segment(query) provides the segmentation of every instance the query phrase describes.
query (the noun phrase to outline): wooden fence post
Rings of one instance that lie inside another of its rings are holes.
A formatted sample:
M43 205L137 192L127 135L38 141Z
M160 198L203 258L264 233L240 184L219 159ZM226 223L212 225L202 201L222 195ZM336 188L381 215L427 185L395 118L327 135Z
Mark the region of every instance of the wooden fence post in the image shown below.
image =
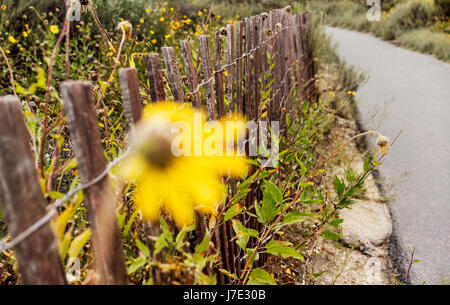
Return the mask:
M97 183L84 190L84 197L87 205L92 234L92 242L95 258L95 264L99 277L99 284L128 284L122 244L120 237L115 209L115 197L109 180L106 176ZM64 107L70 131L82 183L87 184L105 171L106 167L106 162L103 148L100 141L100 134L97 123L92 87L89 82L77 81L68 81L60 85L64 102Z
M221 59L222 53L222 43L219 29L216 29L215 37L216 45L216 49L215 80L215 88L218 110L219 117L223 117L225 114L224 91L223 84L223 72L218 72L221 68L222 63Z
M254 53L254 97L253 108L254 106L253 115L253 119L258 120L261 114L259 108L261 97L261 86L260 82L262 75L261 76L262 70L262 64L261 60L262 54L262 47L259 47L260 40L261 22L261 17L259 16L252 17L254 30L253 37L253 45L256 50Z
M245 99L244 97L245 105L245 114L247 119L252 120L252 106L253 86L254 84L252 80L253 68L253 61L254 55L249 53L251 53L252 46L253 28L253 23L251 18L245 18L245 51L247 56L245 58Z
M237 38L236 47L236 58L238 58L236 68L236 95L237 111L240 115L244 113L243 94L243 61L241 58L243 54L243 46L244 24L241 20L237 24L237 29L236 34Z
M193 92L197 90L198 84L197 74L194 67L192 57L190 46L188 40L185 40L181 41L181 48L185 65L185 70L188 80L189 88L191 92ZM201 107L201 102L198 91L193 94L193 103L194 107Z
M227 72L228 74L228 99L229 105L228 112L231 114L236 111L235 84L235 79L234 75L235 65L232 64L235 59L234 34L234 26L231 24L227 24L227 45L228 43L227 53L228 65L230 65Z
M162 50L163 55L168 74L170 87L175 101L181 102L185 102L184 92L182 87L178 65L173 47L164 47L160 50Z
M205 86L205 90L209 119L212 120L217 120L216 106L215 108L214 95L215 97L213 86L210 80L212 76L211 69L211 65L209 47L208 39L206 35L199 35L200 45L200 49L202 61L202 68L203 80L208 83Z
M0 97L0 202L4 211L9 233L14 237L26 230L47 213L45 207L47 203L42 193L30 147L29 138L19 100L13 96ZM55 238L48 224L45 224L26 239L14 247L24 284L66 284L65 274L55 242Z
M164 87L164 79L163 74L161 68L159 54L157 53L151 53L146 55L145 54L145 59L148 71L147 73L150 85L151 98L153 102L162 101L166 100L166 97Z
M119 78L122 95L124 111L127 122L129 126L132 126L140 120L142 114L143 108L142 99L140 94L138 74L137 70L133 68L120 68L118 74L119 72Z

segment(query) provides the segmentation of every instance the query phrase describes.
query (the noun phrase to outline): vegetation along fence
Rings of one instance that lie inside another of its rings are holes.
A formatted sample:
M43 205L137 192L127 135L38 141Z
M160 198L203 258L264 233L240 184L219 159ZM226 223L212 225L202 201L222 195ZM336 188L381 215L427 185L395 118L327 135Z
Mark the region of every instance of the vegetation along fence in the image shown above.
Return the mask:
M58 212L59 207L78 192L83 191L92 233L91 238L99 284L127 284L125 263L115 209L115 195L107 174L127 153L107 165L103 147L101 143L91 83L81 81L68 81L61 85L65 113L70 131L82 184L49 206L42 193L29 145L29 133L24 123L20 100L14 96L0 97L0 200L12 240L0 242L0 252L13 247L16 252L24 284L65 284L67 279L48 223ZM148 73L151 101L156 102L172 99L181 103L190 102L196 107L206 107L210 121L235 112L242 114L249 120L281 121L281 132L286 130L285 115L293 110L292 91L296 91L303 100L315 100L313 56L309 39L311 24L311 13L294 15L285 10L274 10L217 30L215 37L199 36L199 52L192 52L190 40L181 40L181 47L185 76L181 75L183 65L178 64L173 47L161 48L165 71L162 67L160 54L152 53L145 56ZM211 227L199 214L197 228L200 237L209 229L215 248L219 251L223 269L238 275L244 274L248 267L241 258L246 254L231 240L235 237L231 222L221 222L226 207L222 207L216 225ZM119 78L126 118L130 129L140 118L143 109L137 69L132 68L119 69ZM262 199L262 191L256 184L245 197L245 203L249 208L254 201ZM254 218L242 214L240 220L246 227L261 230ZM159 223L147 223L145 230L148 236L157 236L160 232ZM224 284L234 280L218 272L218 282ZM237 180L229 179L230 190L236 194ZM164 274L154 274L155 283L161 282ZM261 265L265 263L266 257L261 256L256 264ZM255 240L250 239L249 247L257 246ZM147 239L147 244L151 250L153 239Z

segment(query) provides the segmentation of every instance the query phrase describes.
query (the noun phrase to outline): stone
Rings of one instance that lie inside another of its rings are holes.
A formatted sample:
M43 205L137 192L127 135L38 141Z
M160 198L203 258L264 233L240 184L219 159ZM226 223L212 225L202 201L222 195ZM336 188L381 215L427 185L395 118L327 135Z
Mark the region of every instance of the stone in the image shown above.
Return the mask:
M341 211L340 216L344 221L341 225L342 233L342 237L341 241L345 244L351 246L356 246L363 249L369 254L372 252L374 246L381 246L392 233L392 222L387 204L369 201L356 200L350 207Z

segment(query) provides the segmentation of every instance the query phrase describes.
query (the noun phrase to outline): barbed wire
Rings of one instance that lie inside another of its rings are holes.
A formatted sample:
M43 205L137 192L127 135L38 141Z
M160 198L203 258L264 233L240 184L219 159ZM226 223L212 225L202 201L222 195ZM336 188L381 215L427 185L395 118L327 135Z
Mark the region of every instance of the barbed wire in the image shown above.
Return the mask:
M108 175L111 170L121 161L134 152L129 149L123 153L123 154L112 161L108 164L104 171L88 183L79 185L64 196L56 201L47 208L48 210L47 214L42 217L27 229L11 240L12 241L6 242L8 237L4 238L0 243L0 252L8 251L10 249L14 247L26 239L45 224L51 220L53 216L57 214L57 208L61 206L65 202L69 200L79 192L88 188L94 185L99 182Z
M276 38L282 32L288 29L293 28L299 27L301 25L296 25L292 26L288 26L280 29L277 32L273 33L271 37L261 42L260 42L254 47L240 56L234 59L233 61L226 64L220 67L220 69L216 70L212 73L211 77L205 80L198 84L196 89L193 91L188 92L193 95L197 94L199 92L200 88L207 84L211 82L215 79L215 75L223 72L230 67L236 65L238 61L240 61L251 55L258 50L263 46L268 43L272 40Z

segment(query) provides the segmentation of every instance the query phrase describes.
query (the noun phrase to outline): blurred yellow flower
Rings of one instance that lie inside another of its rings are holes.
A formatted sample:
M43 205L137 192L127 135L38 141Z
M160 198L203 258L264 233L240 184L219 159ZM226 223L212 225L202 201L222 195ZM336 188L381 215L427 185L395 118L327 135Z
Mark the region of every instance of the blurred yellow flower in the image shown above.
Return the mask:
M164 16L163 18L162 16L160 19L161 22L164 22L165 20Z
M140 20L140 23L144 23L144 19L142 17Z
M5 52L6 54L10 54L10 50L8 49L6 49Z
M6 5L1 5L1 8L4 12L6 9Z
M149 8L147 9L146 10L147 13L151 13L152 11L153 10Z
M347 93L350 95L355 95L355 92L353 91L348 91Z
M152 39L151 42L151 43L156 44L157 42L157 40L156 39Z
M18 43L18 39L17 41L13 36L9 36L8 39L12 44L14 44Z
M171 36L170 32L169 34L165 35L166 40L167 39L171 37Z
M150 30L150 34L153 35L155 34L155 31L154 30Z
M198 15L201 16L203 15L203 12L202 11L198 11Z
M58 34L59 33L59 29L57 25L54 25L50 26L50 31L55 34Z
M25 31L22 33L24 35L22 36L26 38L28 35L29 34Z
M175 138L171 130L177 125L181 132L178 137L185 139L187 143L183 142L183 151L185 145L196 148L196 134L201 137L200 145L205 146L211 132L205 132L205 128L196 129L199 117L205 119L205 114L186 105L170 102L162 102L147 106L144 112L143 119L137 125L136 134L130 143L135 152L120 165L119 172L122 178L134 182L136 186L134 202L140 210L144 218L154 220L158 218L162 209L168 212L179 227L189 225L195 222L195 211L208 214L216 215L218 204L226 198L226 189L222 181L223 175L241 176L247 172L247 164L244 157L232 156L214 156L208 155L203 152L191 156L182 154L175 156L173 147ZM244 124L241 120L235 119L235 121ZM199 119L202 123L206 121Z

